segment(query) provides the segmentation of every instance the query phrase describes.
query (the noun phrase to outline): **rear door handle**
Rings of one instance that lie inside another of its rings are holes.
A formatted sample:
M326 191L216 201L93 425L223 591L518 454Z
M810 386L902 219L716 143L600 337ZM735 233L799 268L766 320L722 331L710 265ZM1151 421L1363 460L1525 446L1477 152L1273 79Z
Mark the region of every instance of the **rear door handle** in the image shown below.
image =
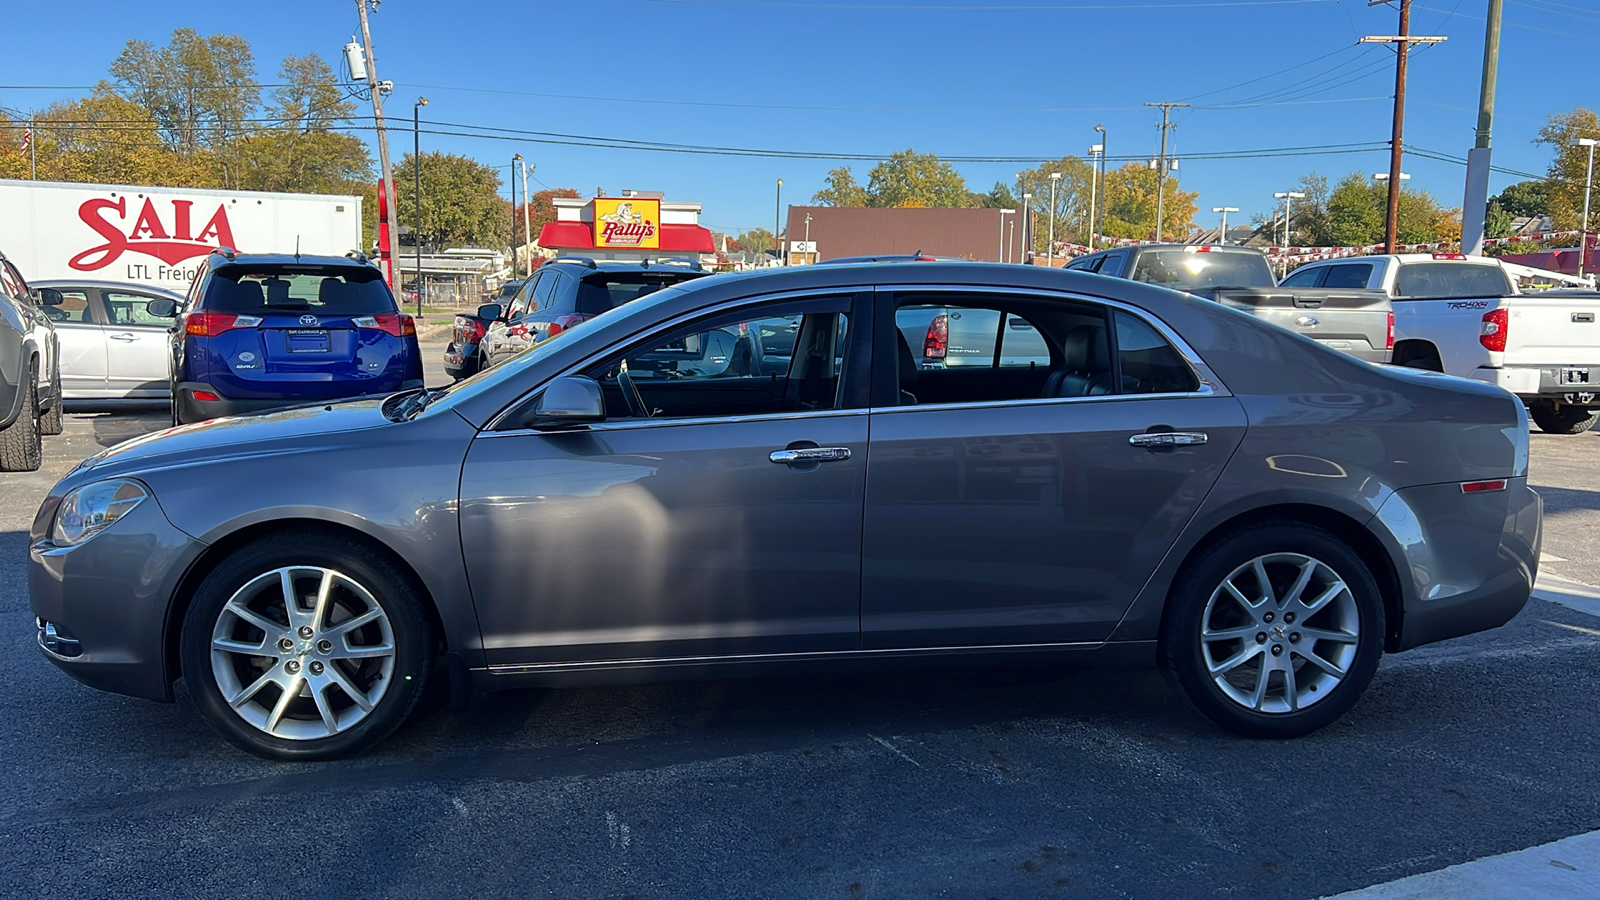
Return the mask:
M790 449L774 451L769 454L769 460L776 464L798 464L843 461L851 459L851 450L846 447L816 447L814 448Z
M1129 445L1150 448L1202 445L1208 442L1208 435L1200 432L1148 432L1132 435L1129 439Z
M125 342L132 342L137 340L137 336L130 333L120 333L109 335L109 339Z

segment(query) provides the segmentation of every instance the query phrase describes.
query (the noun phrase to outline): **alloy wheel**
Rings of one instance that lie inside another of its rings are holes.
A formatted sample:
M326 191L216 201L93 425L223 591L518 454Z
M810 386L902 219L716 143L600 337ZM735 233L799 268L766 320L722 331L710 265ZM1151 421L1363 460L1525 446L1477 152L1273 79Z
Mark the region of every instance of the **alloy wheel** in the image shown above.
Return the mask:
M1210 676L1221 693L1238 706L1258 713L1279 714L1296 712L1325 699L1346 676L1356 658L1360 636L1360 620L1356 599L1346 581L1328 564L1301 553L1273 553L1255 558L1237 567L1213 590L1201 619L1202 658Z
M396 650L393 628L385 610L370 591L346 574L319 566L288 566L260 574L233 594L218 616L211 634L210 657L212 671L223 700L241 719L269 736L292 740L320 740L349 730L371 713L387 691L393 678Z

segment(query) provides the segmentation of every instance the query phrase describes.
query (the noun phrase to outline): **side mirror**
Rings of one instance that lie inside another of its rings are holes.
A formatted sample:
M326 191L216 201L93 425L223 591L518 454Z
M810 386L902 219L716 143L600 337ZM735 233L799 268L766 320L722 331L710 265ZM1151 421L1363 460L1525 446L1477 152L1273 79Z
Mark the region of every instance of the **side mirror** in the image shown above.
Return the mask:
M502 320L504 313L504 307L498 303L489 303L479 307L476 313L476 317L482 320L491 322Z
M171 318L175 316L177 311L177 305L175 301L169 298L157 298L146 303L146 311L149 315L159 318Z
M602 422L606 419L602 389L595 380L582 376L570 375L557 378L548 385L536 402L529 418L532 428L548 428Z
M42 287L33 290L38 305L47 307L54 306L60 306L65 301L61 291L54 288Z

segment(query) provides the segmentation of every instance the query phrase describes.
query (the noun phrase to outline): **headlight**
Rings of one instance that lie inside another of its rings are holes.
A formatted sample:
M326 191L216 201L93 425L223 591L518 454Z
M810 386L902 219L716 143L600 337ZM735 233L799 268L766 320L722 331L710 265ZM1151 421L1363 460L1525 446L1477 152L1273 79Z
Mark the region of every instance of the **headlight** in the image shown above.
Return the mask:
M148 489L133 480L115 479L84 485L69 492L63 499L56 513L51 538L56 545L69 546L82 543L130 512L149 496Z

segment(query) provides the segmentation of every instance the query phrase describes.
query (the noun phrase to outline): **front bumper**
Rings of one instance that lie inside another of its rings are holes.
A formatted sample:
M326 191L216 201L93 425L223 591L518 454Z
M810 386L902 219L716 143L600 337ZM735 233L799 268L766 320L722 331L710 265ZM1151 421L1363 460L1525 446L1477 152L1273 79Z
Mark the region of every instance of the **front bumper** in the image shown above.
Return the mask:
M1537 573L1542 527L1542 501L1522 477L1509 479L1505 491L1464 494L1456 483L1412 487L1395 492L1380 509L1377 518L1398 545L1398 568L1404 600L1403 618L1397 644L1389 649L1400 650L1500 627L1521 611L1530 596Z
M27 566L30 608L38 626L40 651L53 663L83 684L102 690L165 702L172 699L167 637L173 598L181 577L199 557L206 545L172 526L153 497L91 539L74 547L59 547L38 536L49 532L49 521L36 522ZM61 497L52 495L40 512L40 520L52 517Z

